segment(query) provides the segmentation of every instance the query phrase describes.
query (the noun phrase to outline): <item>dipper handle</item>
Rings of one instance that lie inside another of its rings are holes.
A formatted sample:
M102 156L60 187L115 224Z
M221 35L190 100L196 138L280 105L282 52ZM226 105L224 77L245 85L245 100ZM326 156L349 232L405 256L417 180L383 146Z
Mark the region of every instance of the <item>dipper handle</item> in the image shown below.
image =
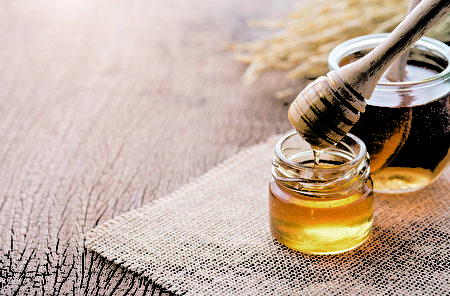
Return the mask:
M290 122L302 137L315 149L323 149L336 143L346 135L359 118L360 112L364 112L366 103L365 99L370 98L378 81L394 60L407 50L434 25L450 11L450 0L423 0L418 4L384 41L364 57L335 71L331 71L325 76L320 77L306 87L298 96L291 105L288 113Z
M406 77L406 67L407 61L409 54L409 50L407 50L402 53L400 57L396 59L385 73L384 76L390 81L403 81ZM421 0L410 0L409 3L407 13L408 14L416 7Z
M384 73L394 61L398 57L407 50L430 29L450 11L450 0L424 0L419 3L393 31L386 39L367 55L354 63L348 64L347 66L340 69L339 74L343 80L350 84L365 98L370 97L378 81Z

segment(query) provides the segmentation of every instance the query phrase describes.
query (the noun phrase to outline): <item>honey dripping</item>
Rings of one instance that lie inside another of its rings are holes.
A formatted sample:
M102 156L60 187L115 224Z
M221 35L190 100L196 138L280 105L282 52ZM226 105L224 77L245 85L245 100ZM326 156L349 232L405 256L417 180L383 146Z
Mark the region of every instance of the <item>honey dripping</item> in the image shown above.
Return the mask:
M313 163L315 168L318 168L319 167L320 159L320 155L322 150L314 149L313 147L312 151L313 149Z

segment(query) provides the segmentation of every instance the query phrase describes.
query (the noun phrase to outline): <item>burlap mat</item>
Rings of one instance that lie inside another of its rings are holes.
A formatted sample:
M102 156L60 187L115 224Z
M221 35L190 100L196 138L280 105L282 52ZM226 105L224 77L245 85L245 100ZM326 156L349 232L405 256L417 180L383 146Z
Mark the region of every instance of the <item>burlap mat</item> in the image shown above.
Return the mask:
M271 159L275 142L282 136L276 136L263 143L247 148L202 176L171 194L141 208L122 215L95 228L85 236L87 247L114 262L150 278L156 283L173 292L186 295L353 295L357 294L424 295L449 295L449 210L450 166L437 181L424 190L409 194L395 195L375 194L375 209L374 233L371 239L354 251L334 256L312 256L289 250L273 239L270 235L268 213L268 182L270 178Z

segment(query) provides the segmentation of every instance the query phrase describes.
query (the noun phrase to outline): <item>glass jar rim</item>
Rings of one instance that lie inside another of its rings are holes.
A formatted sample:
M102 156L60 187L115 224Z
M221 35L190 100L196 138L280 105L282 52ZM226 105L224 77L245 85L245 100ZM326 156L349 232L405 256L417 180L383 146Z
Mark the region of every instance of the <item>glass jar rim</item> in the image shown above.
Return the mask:
M372 34L356 37L343 42L334 47L328 56L328 65L331 70L336 70L340 68L339 63L344 57L356 51L369 48L373 48L383 41L390 33L379 33L377 34ZM413 47L419 46L428 48L433 51L440 54L447 62L446 68L434 75L418 81L394 82L378 82L378 85L395 86L403 86L419 84L426 82L431 82L443 78L447 76L450 77L450 47L438 40L425 36L424 36L416 42Z
M285 142L289 139L294 136L299 136L296 131L294 131L287 134L280 139L275 146L275 153L278 158L286 165L292 169L303 170L309 170L325 172L330 172L338 170L348 169L349 170L360 162L367 157L367 152L366 147L363 141L355 135L348 133L339 143L344 145L348 150L352 152L352 159L347 162L340 164L334 166L330 168L318 167L317 168L297 163L289 159L284 155L282 147ZM345 141L349 139L353 140L360 148L358 153Z

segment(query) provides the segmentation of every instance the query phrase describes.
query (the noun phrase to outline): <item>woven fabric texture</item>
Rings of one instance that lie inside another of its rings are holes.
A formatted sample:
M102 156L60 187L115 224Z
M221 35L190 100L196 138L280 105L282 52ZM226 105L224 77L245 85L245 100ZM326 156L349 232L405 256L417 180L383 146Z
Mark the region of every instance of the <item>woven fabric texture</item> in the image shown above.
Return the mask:
M151 279L158 284L175 293L186 295L352 295L360 294L425 295L445 295L450 289L449 211L450 167L433 184L418 192L392 195L375 194L374 232L371 238L359 248L343 254L330 256L312 256L289 250L271 237L268 214L268 184L270 177L271 160L275 143L281 136L276 136L263 143L247 148L173 193L141 208L127 213L98 226L85 235L87 247L114 262Z

